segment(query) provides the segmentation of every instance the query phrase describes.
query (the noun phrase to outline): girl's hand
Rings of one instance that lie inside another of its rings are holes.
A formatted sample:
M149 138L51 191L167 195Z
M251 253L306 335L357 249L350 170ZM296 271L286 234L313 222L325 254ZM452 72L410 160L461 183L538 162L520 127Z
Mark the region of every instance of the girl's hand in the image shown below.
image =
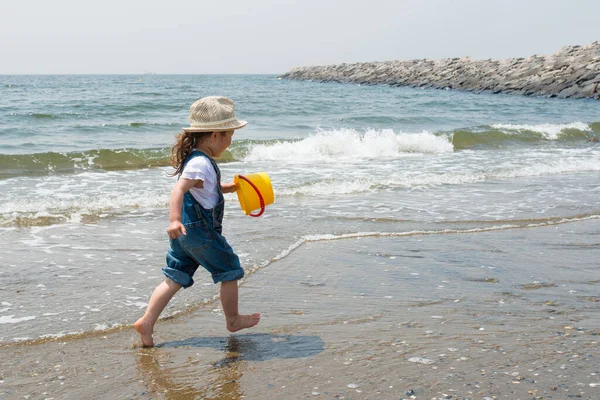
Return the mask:
M231 193L236 192L237 188L237 187L234 182L229 183L221 184L221 188L223 193Z
M172 221L167 229L169 237L172 239L176 239L183 234L183 235L187 235L186 230L184 226L181 222L182 221Z

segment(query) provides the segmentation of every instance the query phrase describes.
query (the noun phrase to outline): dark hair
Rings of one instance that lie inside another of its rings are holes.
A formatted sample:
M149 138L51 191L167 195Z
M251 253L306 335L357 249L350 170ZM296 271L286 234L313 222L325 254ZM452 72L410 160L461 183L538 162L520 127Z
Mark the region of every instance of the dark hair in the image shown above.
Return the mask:
M170 176L179 175L183 170L183 165L185 161L197 145L210 136L214 132L186 132L184 131L176 136L176 141L171 150L171 164L175 170Z

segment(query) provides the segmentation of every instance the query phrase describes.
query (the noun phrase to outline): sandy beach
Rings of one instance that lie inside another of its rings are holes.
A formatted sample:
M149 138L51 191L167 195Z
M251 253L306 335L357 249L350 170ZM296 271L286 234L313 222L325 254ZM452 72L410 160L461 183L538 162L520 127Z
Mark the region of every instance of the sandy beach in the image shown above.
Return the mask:
M1 399L245 399L570 399L598 399L600 395L599 347L600 323L598 280L595 272L600 231L596 219L536 228L502 229L475 234L461 233L352 238L305 243L286 257L250 274L241 285L240 296L241 312L261 311L264 317L257 328L237 334L226 333L219 302L212 302L158 323L155 335L157 347L143 350L131 326L70 337L4 345L0 350L2 364L0 391ZM576 269L562 264L556 252L572 251ZM527 246L527 252L511 251L518 236ZM452 255L462 253L459 263Z

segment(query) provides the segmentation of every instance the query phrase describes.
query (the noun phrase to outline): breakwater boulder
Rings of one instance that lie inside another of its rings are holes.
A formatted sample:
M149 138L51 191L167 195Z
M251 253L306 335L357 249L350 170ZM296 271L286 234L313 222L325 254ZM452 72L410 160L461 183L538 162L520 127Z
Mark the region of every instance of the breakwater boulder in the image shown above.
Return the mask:
M584 46L567 46L552 55L536 55L526 58L515 58L499 60L473 60L469 58L427 59L404 61L373 62L319 66L307 66L295 68L279 77L285 79L364 84L383 84L387 85L459 90L477 92L488 91L494 93L498 93L565 98L591 98L600 99L600 41Z

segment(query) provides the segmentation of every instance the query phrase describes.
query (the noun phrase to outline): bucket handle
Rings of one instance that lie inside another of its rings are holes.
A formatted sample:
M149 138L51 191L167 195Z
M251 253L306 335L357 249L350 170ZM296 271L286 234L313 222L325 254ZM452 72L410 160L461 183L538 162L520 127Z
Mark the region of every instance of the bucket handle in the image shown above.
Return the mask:
M238 174L238 178L243 180L247 182L256 192L259 198L261 209L257 214L254 214L250 213L249 215L252 217L259 217L264 213L265 209L265 205L263 197L259 190L253 182L244 176Z

